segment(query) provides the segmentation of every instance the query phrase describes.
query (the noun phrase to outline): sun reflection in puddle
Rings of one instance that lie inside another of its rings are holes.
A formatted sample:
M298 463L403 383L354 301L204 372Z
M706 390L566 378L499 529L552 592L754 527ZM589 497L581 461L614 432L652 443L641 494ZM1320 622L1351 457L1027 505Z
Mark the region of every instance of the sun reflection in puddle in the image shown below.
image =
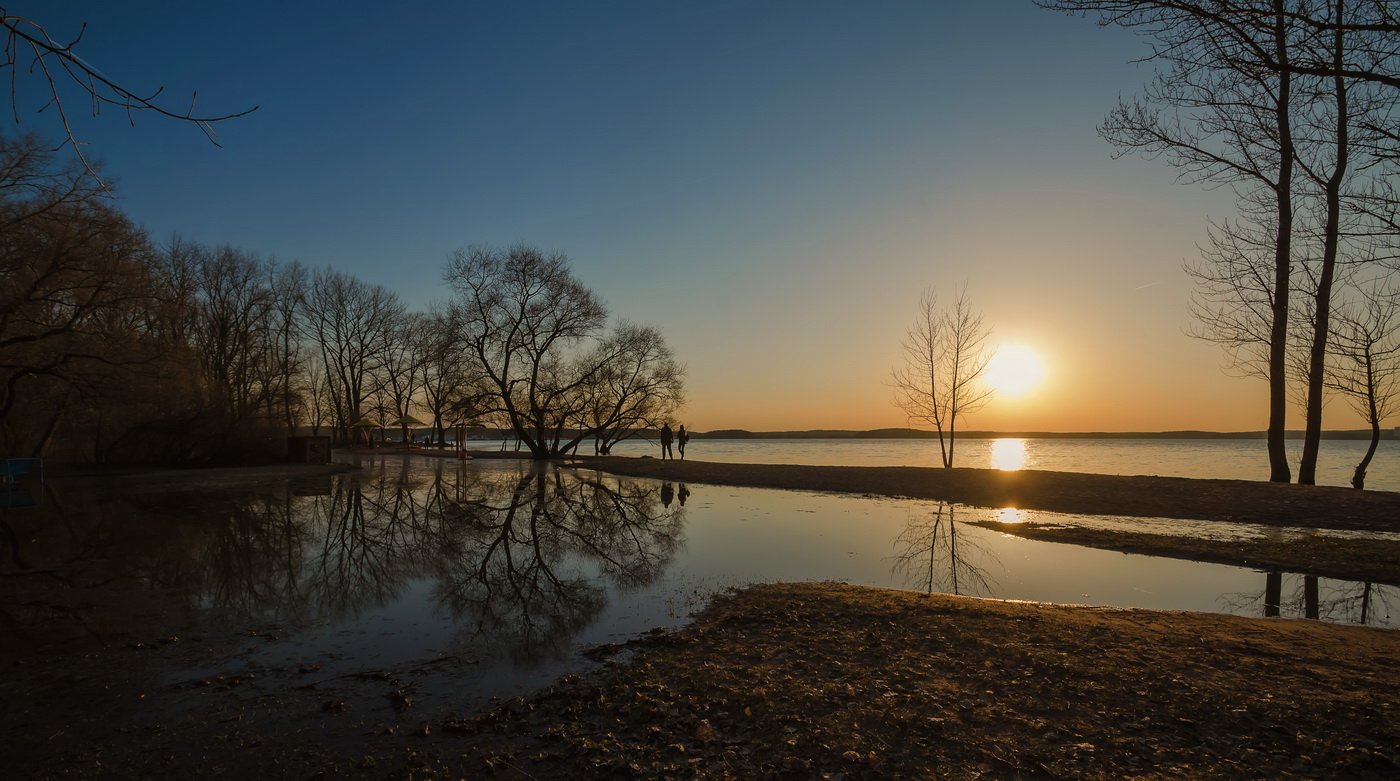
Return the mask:
M999 438L992 441L991 458L991 464L994 469L1005 471L1016 471L1024 468L1026 460L1026 440L1018 438Z
M1024 512L1018 508L1010 507L1001 508L996 511L996 521L1000 523L1011 524L1019 524L1024 523L1028 520Z

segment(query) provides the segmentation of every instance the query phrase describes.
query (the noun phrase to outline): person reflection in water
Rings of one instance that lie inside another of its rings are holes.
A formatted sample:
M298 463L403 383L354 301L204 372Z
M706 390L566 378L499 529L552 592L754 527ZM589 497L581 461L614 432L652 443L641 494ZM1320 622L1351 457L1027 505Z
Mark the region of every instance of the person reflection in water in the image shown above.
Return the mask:
M685 453L685 448L690 436L687 432L683 423L679 428L677 436L677 445L680 458L684 461Z
M677 496L680 506L684 507L689 496L690 492L685 483L680 483Z
M668 509L674 499L674 488L670 482L663 482L660 493L662 505ZM682 489L684 492L684 485Z
M671 447L673 439L673 433L669 423L664 423L660 431L660 441L662 449L661 459L665 460L669 458L674 460Z

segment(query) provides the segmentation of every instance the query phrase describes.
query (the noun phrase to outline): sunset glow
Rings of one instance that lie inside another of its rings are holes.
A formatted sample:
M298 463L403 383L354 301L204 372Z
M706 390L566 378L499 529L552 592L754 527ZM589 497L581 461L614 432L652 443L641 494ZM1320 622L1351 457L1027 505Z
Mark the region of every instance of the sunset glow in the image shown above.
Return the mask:
M1035 390L1042 384L1047 372L1045 362L1038 352L1023 344L1010 343L1002 345L991 359L986 368L983 380L1001 397L1018 397L1026 395Z
M116 182L119 208L151 238L182 237L314 269L332 268L391 291L416 312L444 299L443 261L459 247L524 243L567 255L578 278L620 318L658 329L686 371L682 420L690 431L874 430L915 425L891 400L887 380L923 289L935 288L947 303L963 285L1001 350L985 379L994 396L964 422L977 431L1261 431L1269 421L1268 384L1223 371L1219 345L1185 337L1194 282L1180 268L1200 255L1209 216L1228 217L1238 208L1231 188L1176 187L1170 165L1122 161L1092 128L1119 99L1143 88L1142 39L1025 3L885 3L878 14L854 3L676 4L422 4L365 25L348 13L312 42L303 33L327 22L317 4L284 4L276 26L227 2L164 4L160 13L132 14L121 3L17 1L6 6L15 18L40 18L57 39L82 38L83 57L171 96L198 94L200 112L262 111L220 125L221 147L174 121L130 124L113 116L83 116L74 130ZM350 62L387 41L404 45L403 67L369 70L365 82L328 80L305 64ZM25 115L23 128L57 147L63 128L52 110ZM1326 405L1326 429L1358 429L1368 425L1350 404ZM253 40L260 54L245 68L195 67L213 58L235 57ZM996 65L964 74L961 64L981 58ZM364 96L384 97L367 123ZM217 184L217 198L186 197Z

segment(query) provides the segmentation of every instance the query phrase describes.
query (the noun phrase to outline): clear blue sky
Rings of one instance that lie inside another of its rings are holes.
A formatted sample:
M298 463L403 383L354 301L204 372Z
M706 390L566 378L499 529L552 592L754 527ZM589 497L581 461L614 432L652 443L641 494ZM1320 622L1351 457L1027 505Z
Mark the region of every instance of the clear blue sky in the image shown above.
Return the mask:
M1045 355L1051 374L1040 394L991 405L972 427L1107 430L1263 427L1263 387L1223 376L1216 348L1187 339L1185 262L1195 256L1207 215L1227 213L1229 196L1176 185L1164 164L1114 159L1094 128L1121 94L1132 95L1150 77L1150 67L1128 63L1146 50L1132 35L1037 9L1027 0L982 2L178 3L10 3L10 13L34 15L59 39L90 23L79 53L110 75L137 88L161 86L178 106L196 89L202 111L234 111L259 104L255 115L219 126L220 150L186 125L110 111L77 127L118 187L122 207L159 240L173 233L345 271L396 290L414 305L445 296L439 274L448 252L467 244L527 242L570 254L578 275L620 315L660 326L689 368L693 429L903 426L885 383L922 288L966 283L1001 339L1028 343ZM22 127L53 132L47 117L29 112Z

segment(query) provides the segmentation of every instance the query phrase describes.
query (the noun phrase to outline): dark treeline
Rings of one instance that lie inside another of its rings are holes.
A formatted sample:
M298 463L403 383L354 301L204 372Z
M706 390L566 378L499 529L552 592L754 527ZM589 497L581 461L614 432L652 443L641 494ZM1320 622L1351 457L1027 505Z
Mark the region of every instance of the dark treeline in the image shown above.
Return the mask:
M79 161L65 160L38 138L0 138L0 454L45 456L68 462L229 463L273 459L285 452L286 436L308 429L348 444L381 425L403 431L430 424L439 440L454 426L492 426L510 430L539 458L569 452L587 438L600 450L666 420L683 401L683 371L658 330L621 321L610 324L607 309L571 274L566 257L522 246L501 250L477 247L455 253L444 272L454 298L427 311L412 311L395 292L335 270L280 262L229 246L211 247L177 237L158 244L122 214L93 172Z

